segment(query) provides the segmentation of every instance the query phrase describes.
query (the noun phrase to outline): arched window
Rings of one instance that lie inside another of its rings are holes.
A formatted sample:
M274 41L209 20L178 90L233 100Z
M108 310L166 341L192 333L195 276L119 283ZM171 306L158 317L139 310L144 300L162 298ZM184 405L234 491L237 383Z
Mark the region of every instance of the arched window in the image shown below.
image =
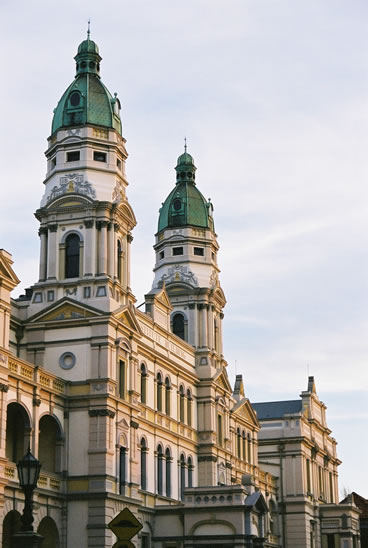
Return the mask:
M22 523L21 521L21 517L20 513L15 510L10 510L12 511L8 512L3 521L2 548L13 548L15 545L13 535L21 530Z
M161 412L162 412L162 378L161 373L157 373L156 381L157 399L157 410Z
M60 428L56 420L51 415L44 415L39 422L39 450L38 457L42 464L43 470L54 473L60 470L60 457L61 449L60 445L61 439L61 435Z
M166 495L167 497L171 497L171 456L169 448L167 448L165 453L166 461Z
M182 454L180 457L180 496L181 500L184 500L184 490L186 486L186 472L185 468L186 468L184 455Z
M65 241L66 246L65 251L65 278L72 278L79 277L80 249L80 239L78 235L73 233L68 236Z
M190 391L188 388L187 393L187 422L188 426L192 426L192 396Z
M166 377L165 380L165 409L166 415L170 415L171 411L171 396L170 398L171 388L170 381L169 377Z
M124 399L126 396L126 380L127 382L126 375L126 365L124 361L123 360L119 360L119 373L118 371L119 379L118 377L119 383L119 396Z
M193 468L192 458L190 457L188 457L188 487L193 487Z
M147 490L147 465L146 467L147 447L146 442L144 438L142 438L140 443L141 447L141 471L140 469L141 475L141 489L143 490Z
M218 414L217 419L217 444L222 447L223 443L223 430L222 415L220 414Z
M126 477L126 448L124 447L120 447L119 456L119 493L124 495L125 491L125 487L127 478Z
M140 368L141 376L141 391L140 389L141 395L141 402L145 404L147 403L147 370L145 364L142 363Z
M185 396L184 389L183 385L181 385L179 390L180 396L180 400L179 417L179 421L183 423L184 423L185 409Z
M117 245L117 276L119 281L122 282L122 248L120 240L118 240Z
M175 313L172 319L172 329L173 333L182 339L185 340L185 328L184 315L180 313Z
M55 521L51 517L45 516L41 521L36 532L44 538L42 542L42 548L59 548L60 545L59 540L59 533Z
M161 445L159 445L157 451L157 490L158 494L162 495L163 493L163 450Z
M240 460L241 458L241 437L240 430L241 429L237 428L237 456Z
M242 457L245 462L246 460L246 436L244 431L243 429L242 436Z
M252 446L251 437L249 433L248 434L248 461L251 465L252 463Z
M31 430L28 416L24 408L18 403L13 402L8 405L7 410L6 435L6 457L13 462L18 462L26 453L30 432Z

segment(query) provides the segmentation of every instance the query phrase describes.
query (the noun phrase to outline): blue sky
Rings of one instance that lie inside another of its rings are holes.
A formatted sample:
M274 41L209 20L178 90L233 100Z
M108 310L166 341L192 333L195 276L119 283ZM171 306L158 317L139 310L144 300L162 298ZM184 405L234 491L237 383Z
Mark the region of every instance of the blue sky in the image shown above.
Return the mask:
M197 163L197 183L204 196L212 198L220 247L221 282L228 301L225 311L224 341L230 379L242 372L248 397L253 401L295 399L307 386L308 374L315 376L318 393L328 407L327 420L339 443L340 485L368 497L368 483L360 456L368 450L365 432L367 428L368 351L367 320L368 283L367 146L368 102L368 3L361 1L229 0L145 1L127 0L105 7L96 0L58 3L15 1L1 3L3 59L1 97L2 204L1 245L13 254L15 271L22 280L21 290L38 280L38 226L33 214L41 200L46 164L43 154L50 131L53 108L74 76L74 56L79 42L85 37L87 18L91 17L92 37L100 46L102 80L112 93L117 91L122 104L123 133L128 145L128 196L139 222L134 234L132 261L132 285L139 304L152 285L154 256L152 249L160 205L175 183L173 168L187 135L188 149Z

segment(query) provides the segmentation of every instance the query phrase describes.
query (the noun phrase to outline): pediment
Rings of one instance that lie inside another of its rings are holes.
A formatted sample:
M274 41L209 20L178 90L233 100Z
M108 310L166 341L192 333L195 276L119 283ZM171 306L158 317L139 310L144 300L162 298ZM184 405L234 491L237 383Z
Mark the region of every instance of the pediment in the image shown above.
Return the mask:
M230 384L226 370L223 368L217 372L213 378L213 380L218 386L227 391L231 393L232 393L232 388Z
M168 294L164 285L161 291L155 295L155 296L154 300L168 310L171 311L173 308L170 301Z
M131 330L135 332L140 335L142 335L142 332L136 317L134 309L131 305L125 305L116 312L114 314L115 318L119 320L120 322Z
M10 290L17 286L20 282L11 266L13 262L10 255L4 250L0 250L0 282L7 284Z
M47 205L47 209L74 207L85 206L87 202L89 205L92 201L90 198L80 194L75 193L71 193L66 196L60 197L55 198L57 199L51 199Z
M131 229L135 227L137 223L137 221L132 208L126 198L125 197L124 201L120 202L118 206L118 209L124 218L128 221L129 227Z
M44 322L49 321L58 321L78 319L86 318L90 318L103 315L104 313L99 310L80 303L68 297L64 297L63 299L31 317L29 320L31 322L40 321Z
M248 398L244 398L235 405L231 411L234 415L246 420L247 422L259 427L259 423L255 412L251 405L251 404Z
M213 294L214 299L221 307L222 308L224 307L227 301L226 300L225 295L221 287L219 286L214 289Z

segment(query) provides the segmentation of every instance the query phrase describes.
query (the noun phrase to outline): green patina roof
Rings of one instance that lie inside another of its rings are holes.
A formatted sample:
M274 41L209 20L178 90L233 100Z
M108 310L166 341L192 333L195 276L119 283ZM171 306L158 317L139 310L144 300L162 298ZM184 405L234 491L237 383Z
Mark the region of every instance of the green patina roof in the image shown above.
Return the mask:
M177 182L175 187L170 193L161 207L159 216L158 229L159 232L167 228L182 226L192 226L214 230L213 215L213 207L211 202L206 200L196 186L195 181L195 168L193 157L185 151L178 159L176 168L177 176Z
M52 133L63 127L73 127L87 124L91 124L116 129L121 135L121 122L119 113L120 107L120 103L116 96L113 97L102 82L99 75L101 58L99 54L98 46L89 37L79 45L77 55L75 56L77 73L74 80L64 93L54 111L54 115L52 125Z

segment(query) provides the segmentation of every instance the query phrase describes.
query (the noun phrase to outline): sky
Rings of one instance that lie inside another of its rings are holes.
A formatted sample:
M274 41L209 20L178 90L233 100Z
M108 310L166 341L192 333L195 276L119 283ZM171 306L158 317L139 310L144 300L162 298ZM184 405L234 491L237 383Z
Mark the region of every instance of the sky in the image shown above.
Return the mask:
M175 183L176 158L183 152L184 135L197 166L196 181L201 192L212 200L219 243L220 280L227 299L224 322L224 350L231 382L242 372L247 397L254 402L297 398L307 387L307 375L314 375L319 396L327 406L327 422L338 442L338 454L343 462L340 468L340 490L355 491L368 498L368 478L361 455L367 454L368 324L367 313L368 291L367 136L368 112L368 2L342 0L188 0L126 0L109 5L95 0L63 0L63 4L42 0L3 0L0 8L2 55L2 84L0 88L1 148L2 163L0 245L13 254L15 272L22 281L14 296L38 280L38 224L32 213L39 207L46 170L45 152L54 108L75 74L74 56L91 17L91 37L100 47L102 80L112 94L116 91L122 104L123 135L127 140L128 197L138 220L132 248L132 288L140 304L153 282L154 244L159 208Z

